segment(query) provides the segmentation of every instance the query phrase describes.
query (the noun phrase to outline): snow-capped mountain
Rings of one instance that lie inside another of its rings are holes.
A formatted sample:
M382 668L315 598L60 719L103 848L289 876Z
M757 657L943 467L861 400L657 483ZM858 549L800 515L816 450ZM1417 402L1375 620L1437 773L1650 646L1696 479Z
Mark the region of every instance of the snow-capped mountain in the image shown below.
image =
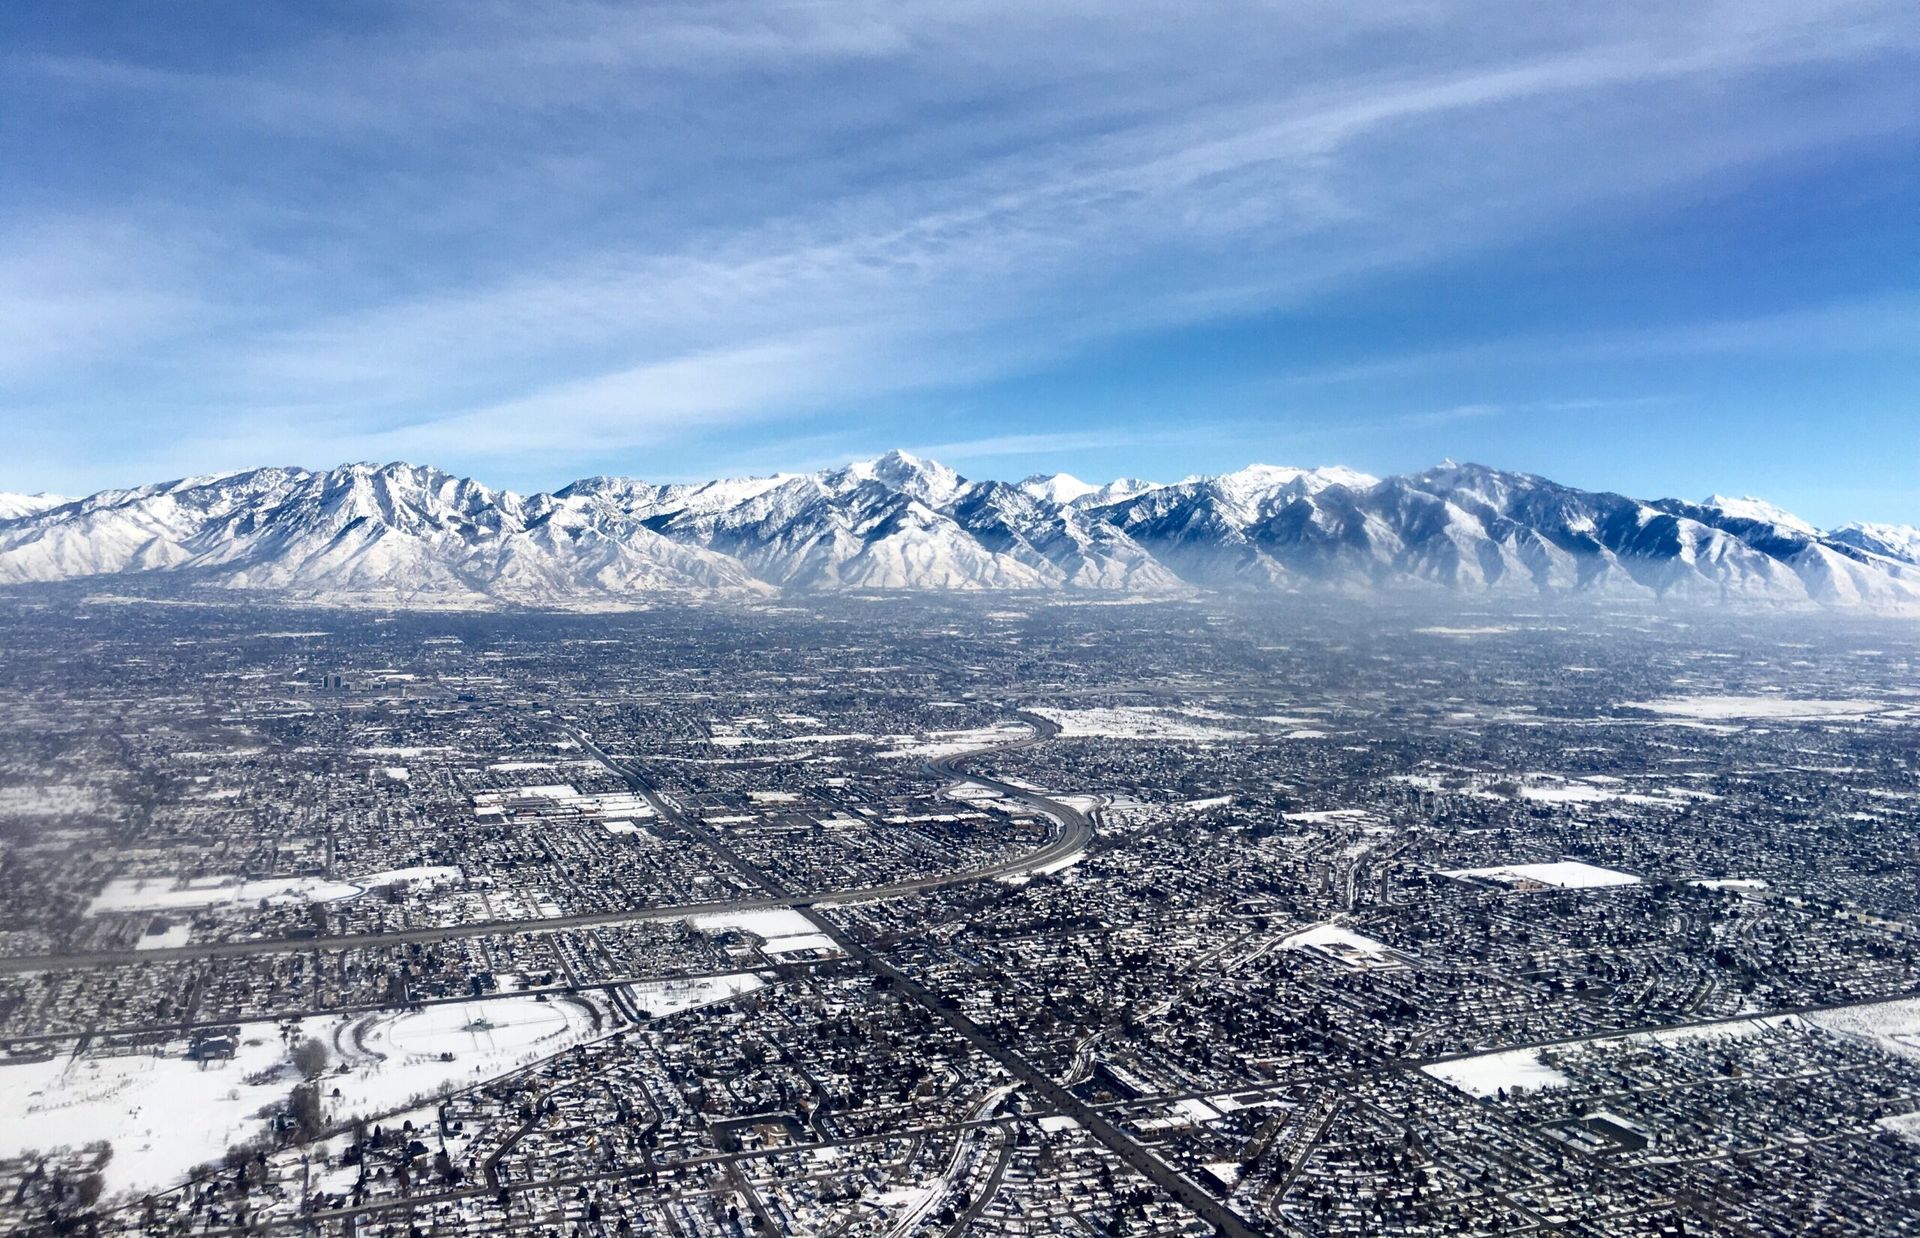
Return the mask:
M11 520L57 507L73 501L70 497L43 492L31 494L16 493L0 491L0 520Z
M621 603L666 593L765 596L781 590L1060 590L1174 593L1190 590L1421 587L1527 596L1550 593L1856 606L1920 611L1920 530L1853 524L1827 533L1759 499L1643 500L1563 486L1543 478L1450 461L1424 472L1380 479L1348 469L1259 466L1162 485L1127 478L1097 486L1063 473L1036 475L1017 483L968 479L937 462L894 452L824 471L665 486L615 476L582 479L549 494L523 496L409 464L343 466L327 471L267 468L104 492L81 499L7 495L0 516L0 585L130 574L316 598L466 605Z
M674 589L769 591L735 562L664 538L628 517L548 495L528 499L424 467L357 464L322 472L275 467L108 492L0 524L0 584L163 570L238 588L269 589L307 595L433 599L455 602L540 601Z
M1903 525L1853 522L1831 531L1827 536L1833 541L1870 553L1914 564L1920 565L1920 528Z

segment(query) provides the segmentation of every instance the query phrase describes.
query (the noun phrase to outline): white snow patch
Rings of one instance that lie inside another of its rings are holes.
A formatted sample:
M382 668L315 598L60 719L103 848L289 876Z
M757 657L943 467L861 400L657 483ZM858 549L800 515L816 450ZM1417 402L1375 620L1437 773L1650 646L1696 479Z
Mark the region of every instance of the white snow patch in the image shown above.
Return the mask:
M268 878L244 881L232 876L192 878L157 876L120 878L109 881L88 907L87 915L122 912L181 910L266 900L271 903L333 900L360 894L358 886L317 877Z
M1576 861L1559 862L1510 865L1444 871L1444 875L1459 878L1482 878L1509 885L1524 885L1535 884L1563 889L1600 888L1640 884L1639 876Z
M1798 699L1769 695L1682 695L1637 702L1627 702L1626 707L1640 709L1666 716L1705 720L1752 719L1848 721L1864 719L1890 708L1886 703L1867 699Z
M191 926L188 922L170 924L160 933L146 933L135 943L135 949L141 951L188 946L191 939Z
M657 1018L734 997L763 987L766 981L750 971L725 975L637 982L626 986L640 1008Z
M1142 707L1103 707L1071 710L1041 707L1031 711L1060 725L1062 736L1146 740L1199 741L1248 738L1247 732L1219 727L1182 712Z
M1881 1002L1867 1003L1817 1012L1803 1016L1811 1023L1837 1033L1867 1038L1894 1052L1911 1057L1920 1057L1920 997Z
M1355 969L1375 969L1402 966L1401 961L1386 944L1336 925L1327 924L1312 927L1290 935L1283 940L1282 947L1286 949L1309 949Z
M1571 1083L1569 1077L1545 1063L1537 1049L1515 1049L1501 1051L1429 1065L1421 1069L1430 1076L1475 1097L1491 1097L1503 1089L1510 1092L1557 1087Z

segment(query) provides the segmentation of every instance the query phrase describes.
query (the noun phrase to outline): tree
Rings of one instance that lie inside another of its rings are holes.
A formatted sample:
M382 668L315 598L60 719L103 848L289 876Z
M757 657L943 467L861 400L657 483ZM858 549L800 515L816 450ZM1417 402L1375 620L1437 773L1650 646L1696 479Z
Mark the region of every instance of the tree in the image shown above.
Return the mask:
M317 1087L311 1083L304 1083L295 1087L289 1096L288 1110L297 1141L306 1143L321 1133L324 1127L324 1119L320 1097Z
M325 1071L330 1059L326 1045L317 1038L308 1038L293 1049L292 1060L296 1068L305 1080L312 1081Z

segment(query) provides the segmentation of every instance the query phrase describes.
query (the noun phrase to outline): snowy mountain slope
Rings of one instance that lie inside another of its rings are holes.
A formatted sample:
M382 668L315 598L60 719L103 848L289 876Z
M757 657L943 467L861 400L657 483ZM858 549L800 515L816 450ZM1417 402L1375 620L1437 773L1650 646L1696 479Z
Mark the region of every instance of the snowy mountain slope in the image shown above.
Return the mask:
M1032 474L1018 483L1018 488L1035 499L1059 505L1065 505L1095 493L1099 488L1067 473L1050 474Z
M1880 556L1920 566L1920 528L1903 525L1853 522L1829 531L1826 536L1827 540Z
M433 470L398 464L380 467L360 463L318 474L304 469L271 468L105 493L0 527L0 584L158 570L187 573L221 585L318 595L415 597L471 602L632 593L636 589L766 591L764 586L731 561L670 542L635 523L587 511L569 520L566 506L545 495L531 501Z
M31 494L16 493L0 491L0 522L8 521L35 514L73 501L70 497L43 492Z
M1698 506L1666 499L1657 506L1716 528L1791 571L1812 600L1827 604L1894 607L1920 603L1920 565L1877 553L1823 533L1799 518L1756 500L1729 501L1715 497Z
M272 467L106 492L69 502L36 495L16 517L0 518L0 585L149 572L194 583L313 597L467 605L621 603L659 594L767 595L782 590L1089 590L1174 594L1204 587L1243 590L1404 587L1529 596L1544 593L1920 610L1920 531L1856 524L1826 533L1758 499L1643 500L1563 486L1542 477L1450 462L1422 472L1380 479L1348 469L1262 466L1162 486L1125 479L1097 487L1066 474L1038 474L1018 483L968 479L939 463L895 452L820 472L665 485L614 477L587 477L550 494L523 496L415 465L347 465L323 472Z

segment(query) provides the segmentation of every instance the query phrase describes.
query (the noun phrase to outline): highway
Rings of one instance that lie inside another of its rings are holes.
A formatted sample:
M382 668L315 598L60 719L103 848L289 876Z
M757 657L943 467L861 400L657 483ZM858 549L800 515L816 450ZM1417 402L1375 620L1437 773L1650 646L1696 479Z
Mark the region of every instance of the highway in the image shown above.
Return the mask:
M969 1018L955 1003L933 992L912 975L885 960L808 903L792 902L821 934L829 938L844 953L882 977L1006 1071L1054 1110L1066 1115L1123 1162L1162 1189L1228 1238L1255 1238L1259 1232L1204 1189L1171 1166L1069 1090ZM1032 714L1017 715L1035 729L1029 739L932 760L928 766L939 774L987 787L1032 806L1061 825L1061 835L1046 847L1002 868L1009 872L1038 870L1078 852L1092 836L1092 823L1078 810L1023 787L966 771L963 766L974 758L1041 742L1060 733L1056 724ZM664 820L694 839L775 900L788 897L775 880L748 863L707 826L681 813L673 804L657 796L640 772L591 749L651 802ZM925 888L948 883L934 879L924 883L903 883Z
M1003 750L1029 746L1058 734L1057 725L1024 712L1018 716L1035 729L1031 737L928 762L937 773L976 782L1033 806L1055 820L1060 830L1046 845L1024 855L977 868L876 885L723 900L422 927L376 933L297 937L251 938L140 950L130 949L0 957L0 975L152 963L432 943L499 934L526 934L684 918L720 912L880 900L958 884L1043 870L1082 851L1093 835L1092 825L1083 813L1026 789L957 771L962 762ZM577 732L571 732L586 749L646 797L668 820L679 817L630 763L618 762Z

